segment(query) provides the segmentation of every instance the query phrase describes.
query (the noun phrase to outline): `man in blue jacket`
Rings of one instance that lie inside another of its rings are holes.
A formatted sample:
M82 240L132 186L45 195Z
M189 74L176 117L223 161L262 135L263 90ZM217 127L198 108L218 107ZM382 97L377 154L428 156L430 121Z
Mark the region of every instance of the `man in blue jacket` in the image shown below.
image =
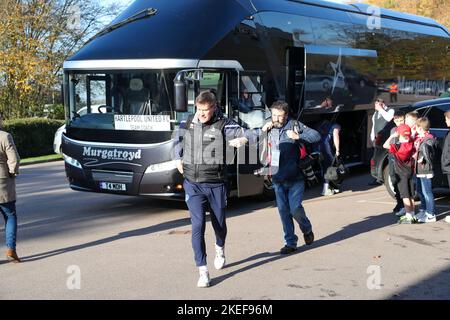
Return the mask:
M269 147L270 163L272 174L272 180L275 192L277 205L282 223L284 234L285 246L280 250L280 254L289 254L296 251L298 238L295 233L293 219L295 219L299 225L304 237L305 243L309 246L314 240L314 236L311 224L305 213L302 203L305 187L304 175L299 166L300 157L299 148L299 142L312 144L321 141L321 136L317 131L310 128L299 122L288 118L289 108L287 103L283 101L275 101L271 107L271 121L265 124L262 129L263 132L269 132Z

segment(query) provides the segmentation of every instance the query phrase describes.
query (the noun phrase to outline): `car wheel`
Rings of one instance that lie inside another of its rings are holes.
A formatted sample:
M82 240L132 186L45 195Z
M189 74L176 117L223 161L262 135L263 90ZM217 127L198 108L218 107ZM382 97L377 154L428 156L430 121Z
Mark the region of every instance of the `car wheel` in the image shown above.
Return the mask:
M384 184L390 196L395 199L395 195L394 188L389 172L389 167L387 164L383 169L383 176Z
M389 174L389 167L390 166L386 165L383 170L383 176L384 184L390 196L394 199L395 199L395 194L394 189L391 178ZM415 191L413 199L416 201L420 201L419 195L418 195L416 187L414 185L414 189Z

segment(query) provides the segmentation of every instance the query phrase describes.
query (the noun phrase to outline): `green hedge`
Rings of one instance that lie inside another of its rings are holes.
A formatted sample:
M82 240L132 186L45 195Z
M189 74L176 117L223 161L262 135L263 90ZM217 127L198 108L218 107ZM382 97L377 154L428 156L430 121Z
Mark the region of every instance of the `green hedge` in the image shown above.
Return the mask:
M4 130L12 134L21 159L25 158L53 154L53 146L54 134L59 127L65 123L64 120L56 120L44 118L28 118L24 119L17 119L4 121Z

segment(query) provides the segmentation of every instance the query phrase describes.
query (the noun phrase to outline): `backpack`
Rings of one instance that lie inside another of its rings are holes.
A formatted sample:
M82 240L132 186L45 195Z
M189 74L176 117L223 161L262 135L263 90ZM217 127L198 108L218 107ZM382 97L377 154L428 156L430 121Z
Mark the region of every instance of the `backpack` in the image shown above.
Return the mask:
M312 186L319 183L319 181L314 171L313 166L316 160L308 151L307 146L303 143L299 143L299 159L298 166L305 176L309 185ZM299 125L297 120L294 121L294 126L293 130L298 134L300 133Z
M299 158L298 167L303 173L306 178L309 185L312 186L319 183L319 181L313 168L314 163L318 160L310 153L304 143L299 143ZM260 154L260 163L263 164L263 167L259 169L254 171L254 175L271 175L270 162L271 164L271 151L270 153L271 146L270 142L265 139L262 145L262 151ZM298 121L294 121L294 130L296 133L300 132L299 128Z

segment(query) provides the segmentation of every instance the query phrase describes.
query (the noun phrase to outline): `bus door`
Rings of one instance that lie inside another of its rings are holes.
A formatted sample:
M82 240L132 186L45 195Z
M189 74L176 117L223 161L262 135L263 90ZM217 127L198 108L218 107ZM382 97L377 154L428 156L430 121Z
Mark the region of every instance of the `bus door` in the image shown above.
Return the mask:
M322 46L316 45L305 45L305 98L303 116L314 125L320 125L320 121L326 120L338 123L341 127L340 136L341 154L347 166L360 165L366 161L367 149L367 122L370 117L369 111L373 111L373 103L377 94L376 79L377 69L377 52L373 50L352 48Z
M101 113L107 111L112 112L111 103L111 89L110 91L111 83L110 78L105 76L95 75L89 75L85 77L87 82L86 89L86 99L87 113L97 112ZM95 107L101 109L97 110L92 111L91 109ZM105 108L100 107L98 106L105 106Z
M242 72L238 72L237 91L239 95L237 102L237 111L234 112L239 124L245 128L256 131L255 129L262 128L266 120L266 108L264 96L263 83L264 72L258 71L246 71ZM260 168L260 144L255 141L251 141L244 147L237 149L236 162L237 160L237 191L239 197L262 194L264 187L264 177L255 175L254 172Z
M249 130L260 128L265 124L265 107L263 91L263 72L244 72L237 70L190 69L179 71L174 81L175 107L176 112L187 114L195 112L194 107L195 98L200 90L214 90L218 99L219 106L224 114ZM236 195L240 197L259 194L263 193L265 180L264 176L257 176L253 173L260 168L258 143L252 142L243 147L237 149L226 146L226 165L231 184L230 195Z

